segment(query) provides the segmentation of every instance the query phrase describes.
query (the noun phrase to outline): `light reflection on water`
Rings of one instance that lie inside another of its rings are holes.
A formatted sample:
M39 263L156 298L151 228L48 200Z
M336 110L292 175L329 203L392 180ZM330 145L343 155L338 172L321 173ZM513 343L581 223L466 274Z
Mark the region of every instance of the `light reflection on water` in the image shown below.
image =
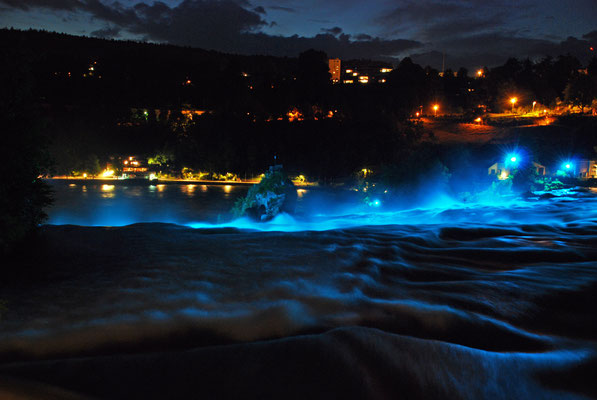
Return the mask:
M126 182L116 182L112 184L86 182L85 184L56 181L48 181L54 191L55 202L47 211L49 217L48 224L70 224L92 226L119 226L142 222L160 222L184 224L194 221L216 222L231 218L230 211L236 199L246 194L248 187L233 185L159 184L155 185L133 184Z

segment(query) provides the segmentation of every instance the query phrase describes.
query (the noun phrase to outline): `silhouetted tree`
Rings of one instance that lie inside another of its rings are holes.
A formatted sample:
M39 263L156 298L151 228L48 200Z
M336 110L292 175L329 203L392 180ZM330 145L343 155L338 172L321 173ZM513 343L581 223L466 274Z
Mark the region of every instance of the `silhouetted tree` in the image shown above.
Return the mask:
M31 90L34 84L29 69L32 63L32 55L20 52L16 53L5 49L0 52L0 86L4 92L0 99L0 121L2 146L0 146L0 175L2 179L0 183L0 253L4 254L12 250L15 245L35 229L47 217L43 208L51 203L49 188L40 178L47 170L50 164L49 159L43 147L44 143L41 133L41 127L31 106Z
M298 63L297 88L302 100L312 103L321 101L327 87L331 85L328 61L328 58L325 52L311 49L301 53L298 58Z
M567 85L564 91L565 101L573 106L581 107L581 112L584 112L584 108L591 105L593 101L597 96L597 92L594 81L588 75L580 74L581 75L574 76Z
M388 85L390 86L397 104L402 107L411 109L418 108L424 101L428 94L426 82L426 75L424 70L420 65L413 63L409 57L405 57L399 64L388 76Z

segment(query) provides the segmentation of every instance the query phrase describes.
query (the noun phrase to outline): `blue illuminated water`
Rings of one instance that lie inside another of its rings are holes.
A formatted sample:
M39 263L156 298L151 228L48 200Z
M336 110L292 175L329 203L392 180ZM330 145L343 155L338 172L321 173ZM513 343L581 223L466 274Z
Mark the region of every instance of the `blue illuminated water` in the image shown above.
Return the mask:
M593 377L597 358L597 191L593 189L563 190L546 199L509 196L476 203L459 203L443 193L430 193L429 201L398 207L366 207L349 191L308 190L300 195L298 215L282 215L265 224L231 219L227 212L247 187L168 185L161 187L82 184L56 186L56 204L49 211L51 225L41 230L58 261L50 285L0 284L1 296L10 306L0 328L0 356L18 350L30 355L52 357L118 344L153 343L173 336L207 332L225 343L258 343L260 356L276 358L272 338L286 338L286 343L322 345L324 359L338 353L343 366L358 373L359 382L397 394L387 386L400 377L413 386L404 395L413 398L503 398L586 399L597 395ZM224 361L225 345L200 363ZM193 336L183 347L190 348L206 344ZM40 376L49 377L60 363L39 371ZM221 370L233 371L239 360L233 358ZM172 222L178 225L150 224L124 225L142 222ZM250 367L237 373L256 379ZM80 224L84 227L64 226L60 224ZM314 335L295 337L306 332Z

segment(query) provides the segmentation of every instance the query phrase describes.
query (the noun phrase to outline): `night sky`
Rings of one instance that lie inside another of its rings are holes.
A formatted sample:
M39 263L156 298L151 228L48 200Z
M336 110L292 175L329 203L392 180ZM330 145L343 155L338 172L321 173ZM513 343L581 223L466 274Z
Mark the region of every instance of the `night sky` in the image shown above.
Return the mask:
M0 0L0 27L32 28L98 37L162 42L243 54L268 54L280 56L294 56L309 48L324 50L332 57L386 59L396 62L402 57L411 56L416 62L438 68L442 66L442 53L445 53L446 67L456 68L463 66L470 68L500 65L510 56L537 59L546 55L573 54L583 61L592 56L591 46L597 47L597 0L504 0L498 1L476 0L449 1L431 0L406 1L390 0L240 0L236 1L196 0L172 0L156 1L122 0L115 2L108 0Z

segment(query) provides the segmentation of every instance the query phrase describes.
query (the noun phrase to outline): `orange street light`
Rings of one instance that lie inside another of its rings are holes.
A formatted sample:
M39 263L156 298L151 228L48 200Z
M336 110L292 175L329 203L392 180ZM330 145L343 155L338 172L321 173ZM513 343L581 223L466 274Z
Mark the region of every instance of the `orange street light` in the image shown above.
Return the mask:
M436 103L434 106L433 104L434 116L437 116L437 111L439 108L439 107Z
M477 72L477 76L480 77L484 76L483 75L483 70L481 69L480 68Z
M514 113L514 106L516 103L518 99L515 97L514 97L510 99L510 101L512 105L512 113Z
M537 103L536 101L533 101L532 106L532 112L534 112L534 109Z

